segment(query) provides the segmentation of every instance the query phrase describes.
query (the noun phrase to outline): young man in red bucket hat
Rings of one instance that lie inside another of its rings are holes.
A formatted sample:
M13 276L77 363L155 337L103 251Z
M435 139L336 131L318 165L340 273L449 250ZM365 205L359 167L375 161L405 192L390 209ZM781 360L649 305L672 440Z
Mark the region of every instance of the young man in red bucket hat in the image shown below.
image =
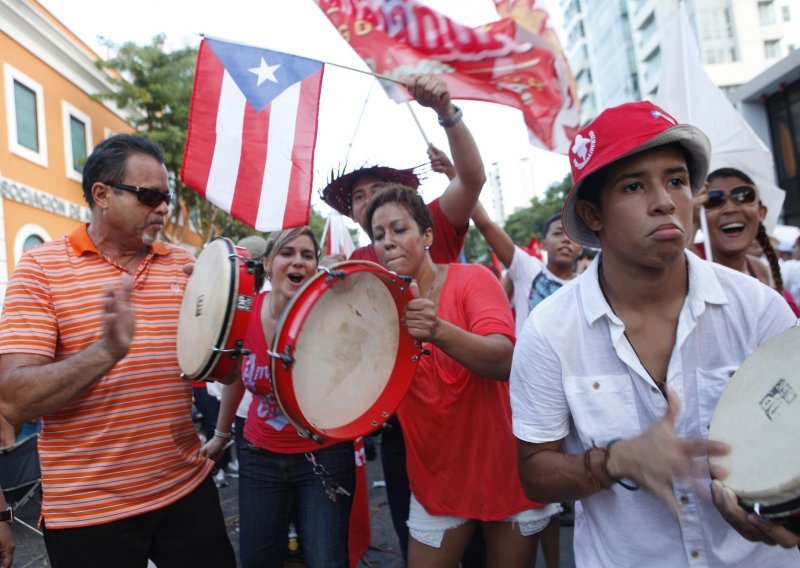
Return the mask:
M576 510L574 542L576 566L646 566L650 568L690 566L795 566L800 559L797 535L744 513L732 493L710 478L725 473L709 469L706 456L728 453L727 445L705 439L714 408L729 375L760 344L796 323L783 298L752 278L706 262L685 250L692 223L692 195L702 187L709 167L710 143L698 128L677 123L668 113L646 101L608 109L578 133L569 153L574 183L562 211L563 227L577 244L601 249L599 257L584 274L536 306L516 342L511 377L513 428L518 441L519 473L528 497L542 502L581 501ZM792 548L768 547L764 542Z
M428 204L434 219L434 237L430 252L435 263L447 263L457 261L465 239L471 215L486 179L483 163L477 146L473 137L462 118L462 111L451 102L448 85L440 78L433 75L411 75L404 79L409 92L420 105L433 109L437 114L439 123L445 130L453 159L454 171L447 173L451 180L443 195ZM420 179L413 169L398 169L386 166L365 166L332 179L320 193L323 201L342 214L350 217L363 226L363 215L368 201L380 187L388 183L398 183L416 189L420 183ZM350 256L350 260L369 260L377 263L378 259L371 244L358 249ZM435 170L437 162L448 157L431 145L427 151Z

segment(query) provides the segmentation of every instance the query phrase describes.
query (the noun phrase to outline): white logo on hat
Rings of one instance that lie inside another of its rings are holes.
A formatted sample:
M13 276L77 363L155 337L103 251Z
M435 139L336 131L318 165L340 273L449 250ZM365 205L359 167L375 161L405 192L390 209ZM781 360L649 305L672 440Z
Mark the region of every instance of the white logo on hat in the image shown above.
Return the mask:
M662 118L674 125L677 125L677 121L676 121L667 115L661 112L656 110L651 110L651 114L653 118Z
M574 155L573 162L574 167L579 170L584 168L593 154L596 144L596 139L594 131L589 131L588 138L584 138L581 134L577 134L571 150Z

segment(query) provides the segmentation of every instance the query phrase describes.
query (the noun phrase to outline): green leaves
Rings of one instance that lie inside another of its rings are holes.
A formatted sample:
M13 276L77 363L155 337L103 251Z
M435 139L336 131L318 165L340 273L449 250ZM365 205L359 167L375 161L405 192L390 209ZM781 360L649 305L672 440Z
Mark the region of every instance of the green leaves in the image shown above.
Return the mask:
M530 207L517 210L508 217L504 226L505 230L516 244L527 246L531 237L535 235L540 242L543 238L542 230L544 221L552 215L560 211L567 194L573 185L571 177L568 173L561 181L550 185L542 198L532 198Z
M172 51L165 51L165 34L154 35L150 45L139 45L133 42L116 44L106 39L102 40L104 46L116 55L107 60L97 62L98 67L109 72L114 91L96 95L95 99L112 101L128 115L127 119L139 133L161 144L165 151L165 162L176 193L175 205L172 210L167 233L176 241L182 241L190 227L202 235L205 242L221 234L235 240L257 232L218 208L178 180L187 133L189 108L192 94L197 54L197 48L187 47Z

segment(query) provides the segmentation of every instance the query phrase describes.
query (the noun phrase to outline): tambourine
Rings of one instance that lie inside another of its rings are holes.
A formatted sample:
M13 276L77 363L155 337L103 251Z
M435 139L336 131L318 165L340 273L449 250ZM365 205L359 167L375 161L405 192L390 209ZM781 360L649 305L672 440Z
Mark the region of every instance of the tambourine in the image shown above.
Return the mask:
M196 381L225 376L236 362L245 352L242 347L252 307L255 284L254 264L246 248L235 246L228 238L220 237L208 243L199 256L187 284L180 310L177 335L177 351L179 365L182 371L181 378Z
M284 414L301 435L320 441L328 439L353 439L375 430L390 418L410 386L423 350L420 341L412 337L400 323L404 307L413 297L408 287L408 281L374 263L365 261L348 261L324 269L305 282L289 302L279 318L270 354L273 390Z
M800 430L800 327L793 327L764 343L745 360L726 386L717 404L709 430L709 439L725 442L731 446L731 452L725 456L710 457L710 462L723 467L729 472L723 483L734 491L743 507L773 521L784 524L795 532L800 532L800 447L797 441Z

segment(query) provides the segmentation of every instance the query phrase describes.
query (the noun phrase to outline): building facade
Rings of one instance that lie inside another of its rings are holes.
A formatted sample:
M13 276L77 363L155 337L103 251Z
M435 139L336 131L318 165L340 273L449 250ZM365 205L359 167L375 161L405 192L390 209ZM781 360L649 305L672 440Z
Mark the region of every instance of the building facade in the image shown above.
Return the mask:
M800 127L800 87L796 76L800 65L800 0L560 0L566 36L566 52L576 79L578 94L582 105L581 118L584 123L593 119L605 108L634 100L655 98L660 78L662 47L679 8L679 1L683 1L700 50L704 68L711 79L732 101L761 138L773 151L778 185L787 191L783 217L785 223L800 225L800 177L797 170Z
M133 131L121 113L111 105L93 100L91 95L112 89L106 73L95 66L97 55L34 0L0 0L0 150L0 299L4 296L9 275L24 250L72 231L78 223L88 221L89 213L81 189L83 162L96 144L110 134Z
M96 144L113 134L134 132L124 113L110 101L97 101L92 96L112 89L108 72L95 65L100 57L35 0L0 0L0 305L5 294L8 278L24 250L71 232L79 223L88 221L89 213L81 188L83 162ZM192 250L203 243L198 234L187 230L185 239Z
M736 107L759 136L771 146L773 154L778 185L786 191L786 197L783 208L783 223L800 227L800 49L793 52L731 93L731 97Z
M560 0L566 37L566 51L577 82L578 92L582 105L582 121L587 122L595 117L602 109L632 100L651 99L655 96L660 74L661 48L671 20L677 12L680 0ZM800 0L683 0L701 50L705 69L715 84L728 94L795 50L800 44Z

